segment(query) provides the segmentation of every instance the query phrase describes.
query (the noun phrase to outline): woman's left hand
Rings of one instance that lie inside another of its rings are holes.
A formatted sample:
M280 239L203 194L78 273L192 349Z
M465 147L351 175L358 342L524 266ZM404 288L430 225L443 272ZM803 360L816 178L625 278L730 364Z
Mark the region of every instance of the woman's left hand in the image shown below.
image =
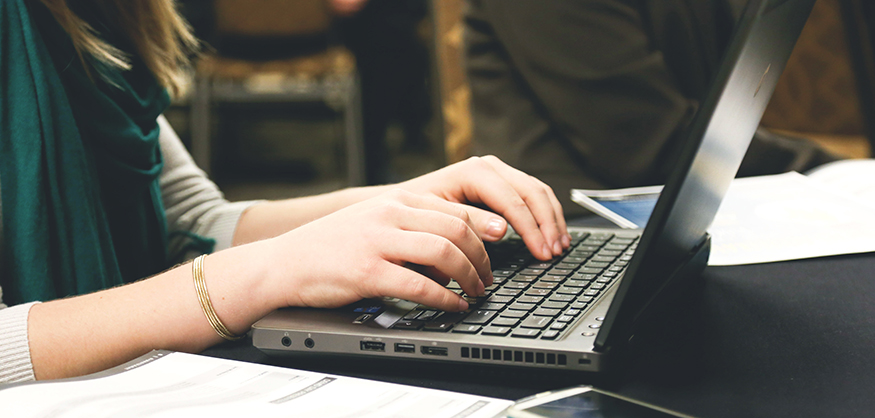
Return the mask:
M547 260L562 253L571 243L561 206L551 188L536 178L511 167L494 156L474 157L402 183L398 187L416 193L434 195L455 203L470 203L487 206L492 212L469 205L465 205L477 233L483 241L497 241L506 234L508 222L522 238L533 255L542 260Z

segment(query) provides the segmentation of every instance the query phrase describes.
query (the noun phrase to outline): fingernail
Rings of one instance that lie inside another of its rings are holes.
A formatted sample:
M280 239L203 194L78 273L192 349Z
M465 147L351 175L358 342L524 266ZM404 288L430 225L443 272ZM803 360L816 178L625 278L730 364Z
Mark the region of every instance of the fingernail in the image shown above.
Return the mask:
M459 306L458 304L459 311L464 311L468 309L468 304L465 300L461 299L459 299Z
M485 287L483 283L482 282L478 282L477 285L477 294L480 298L481 297L485 296Z
M548 244L545 243L542 248L542 253L544 256L552 258L552 252L549 247Z
M487 235L496 239L502 238L506 229L506 220L499 218L491 218L487 225L486 232Z
M569 235L563 235L561 239L564 247L570 247L571 240Z

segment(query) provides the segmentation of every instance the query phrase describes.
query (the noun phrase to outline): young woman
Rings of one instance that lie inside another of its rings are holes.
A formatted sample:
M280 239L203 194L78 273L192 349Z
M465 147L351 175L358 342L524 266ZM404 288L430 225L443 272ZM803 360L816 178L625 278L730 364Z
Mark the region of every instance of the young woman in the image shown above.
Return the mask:
M469 294L482 294L493 278L482 241L498 240L511 224L537 258L549 259L570 245L562 213L554 193L541 182L491 157L474 158L398 185L350 189L319 196L272 202L229 203L195 165L162 115L171 94L179 94L189 55L197 44L170 0L5 0L0 3L0 196L2 205L0 276L4 309L0 309L0 381L76 376L116 365L156 348L194 352L245 333L253 322L274 309L287 306L337 307L363 298L395 296L451 311L467 309L466 302L443 286L453 279ZM177 258L193 249L211 255L171 269Z

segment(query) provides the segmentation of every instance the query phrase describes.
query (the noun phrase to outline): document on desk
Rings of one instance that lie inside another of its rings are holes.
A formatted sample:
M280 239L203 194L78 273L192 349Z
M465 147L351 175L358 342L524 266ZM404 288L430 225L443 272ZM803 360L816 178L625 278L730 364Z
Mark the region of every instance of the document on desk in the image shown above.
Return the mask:
M734 180L709 231L712 236L712 251L708 265L731 265L760 263L875 251L875 209L866 205L861 199L799 173L792 172L778 175L744 178Z
M167 351L155 351L132 362L98 375L68 381L27 383L0 389L0 403L4 416L25 417L181 417L203 416L216 417L297 417L330 418L375 417L425 417L468 418L497 416L514 402L465 394L249 363Z

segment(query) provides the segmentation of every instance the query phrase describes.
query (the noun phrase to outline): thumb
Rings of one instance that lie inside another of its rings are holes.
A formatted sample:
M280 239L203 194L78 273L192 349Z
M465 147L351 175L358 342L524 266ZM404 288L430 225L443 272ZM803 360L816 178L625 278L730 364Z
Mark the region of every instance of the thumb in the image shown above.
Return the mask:
M508 223L504 218L492 212L471 206L465 207L470 217L470 223L479 237L484 241L493 242L502 239L508 230Z

